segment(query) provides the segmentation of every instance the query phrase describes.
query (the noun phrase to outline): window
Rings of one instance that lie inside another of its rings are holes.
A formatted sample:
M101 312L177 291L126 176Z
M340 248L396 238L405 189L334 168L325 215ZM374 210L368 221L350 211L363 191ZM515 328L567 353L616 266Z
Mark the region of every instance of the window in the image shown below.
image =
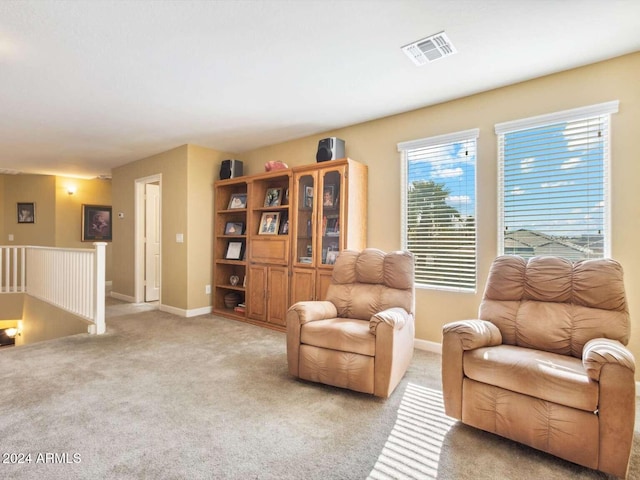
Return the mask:
M479 131L475 129L456 133L406 142L397 145L402 157L402 248L410 251L415 255L416 267L415 278L417 286L469 291L476 291L476 195L475 191L476 163L476 141Z
M609 115L618 111L617 101L497 125L499 166L499 254L516 254L526 257L538 255L557 255L573 260L610 256L609 201L608 183L609 171Z

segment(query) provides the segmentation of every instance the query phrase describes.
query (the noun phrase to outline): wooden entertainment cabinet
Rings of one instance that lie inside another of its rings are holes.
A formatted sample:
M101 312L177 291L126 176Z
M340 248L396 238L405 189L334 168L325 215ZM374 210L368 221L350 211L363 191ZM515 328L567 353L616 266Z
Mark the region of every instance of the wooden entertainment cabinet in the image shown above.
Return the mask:
M286 310L297 301L323 299L328 287L336 255L340 250L365 248L367 227L367 166L350 159L340 159L325 162L230 179L215 182L214 261L213 313L219 315L283 331L286 325ZM245 307L234 307L236 301Z

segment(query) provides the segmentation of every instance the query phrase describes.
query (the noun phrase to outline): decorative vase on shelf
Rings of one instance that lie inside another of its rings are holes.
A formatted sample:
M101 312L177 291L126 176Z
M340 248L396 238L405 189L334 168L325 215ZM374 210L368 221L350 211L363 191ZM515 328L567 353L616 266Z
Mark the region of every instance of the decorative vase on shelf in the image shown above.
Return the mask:
M224 303L226 308L231 309L232 309L237 306L240 302L241 297L239 293L235 292L231 292L224 295Z

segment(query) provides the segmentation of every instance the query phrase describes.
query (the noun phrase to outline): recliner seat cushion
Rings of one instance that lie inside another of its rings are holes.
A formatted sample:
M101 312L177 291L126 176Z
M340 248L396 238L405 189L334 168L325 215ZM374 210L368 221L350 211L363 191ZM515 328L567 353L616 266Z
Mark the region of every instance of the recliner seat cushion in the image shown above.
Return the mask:
M465 375L473 380L562 405L590 412L594 412L598 407L598 383L589 379L581 360L573 357L520 347L505 345L496 346L466 351L463 356L463 369Z
M368 356L375 356L375 336L370 332L369 325L369 321L345 318L335 318L316 321L307 323L301 326L300 340L302 344L339 351L355 353Z

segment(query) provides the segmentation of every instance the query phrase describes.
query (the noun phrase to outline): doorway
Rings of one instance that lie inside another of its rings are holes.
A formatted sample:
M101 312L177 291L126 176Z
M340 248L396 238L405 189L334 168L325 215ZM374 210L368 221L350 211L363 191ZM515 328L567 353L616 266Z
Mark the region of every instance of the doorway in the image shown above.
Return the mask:
M136 187L135 210L136 214L135 225L136 259L135 276L135 303L157 302L161 300L161 267L162 263L161 236L162 232L161 223L161 175L154 175L136 180Z

